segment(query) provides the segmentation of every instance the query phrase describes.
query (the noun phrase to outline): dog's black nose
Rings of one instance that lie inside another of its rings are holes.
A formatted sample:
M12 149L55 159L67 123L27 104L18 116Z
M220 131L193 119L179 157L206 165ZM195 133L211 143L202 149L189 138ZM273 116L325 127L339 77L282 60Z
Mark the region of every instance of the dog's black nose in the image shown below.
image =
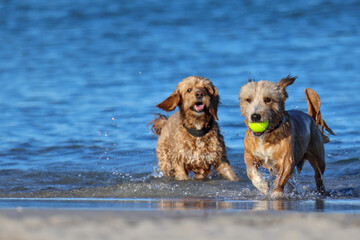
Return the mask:
M205 96L203 95L205 95L203 91L199 90L198 89L195 93L195 95L197 98L201 98Z
M251 116L251 120L254 122L259 122L261 118L261 115L254 113L256 114L252 114Z

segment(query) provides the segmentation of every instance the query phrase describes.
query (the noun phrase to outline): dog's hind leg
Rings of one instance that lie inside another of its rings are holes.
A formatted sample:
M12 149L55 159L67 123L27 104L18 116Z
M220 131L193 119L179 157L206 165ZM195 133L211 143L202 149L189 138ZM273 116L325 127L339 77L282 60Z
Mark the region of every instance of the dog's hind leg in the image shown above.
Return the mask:
M325 169L326 166L323 152L324 152L322 147L322 154L319 150L308 152L306 153L304 157L307 159L313 168L315 173L315 177L314 175L316 185L317 187L317 191L322 195L326 194L325 193L325 188L323 182L323 176Z

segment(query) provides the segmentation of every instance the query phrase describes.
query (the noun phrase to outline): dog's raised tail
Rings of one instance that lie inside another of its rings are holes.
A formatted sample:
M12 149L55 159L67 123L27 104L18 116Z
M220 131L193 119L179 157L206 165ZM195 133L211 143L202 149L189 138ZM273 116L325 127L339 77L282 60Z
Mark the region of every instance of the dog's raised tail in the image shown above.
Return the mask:
M328 127L326 123L322 118L322 116L320 110L321 103L319 95L313 90L309 88L305 88L305 95L307 103L308 109L308 114L315 120L316 124L319 128L321 131L324 143L326 143L330 141L328 136L325 134L324 130L326 130L329 134L334 135L335 135L333 131Z
M151 130L155 135L159 136L163 127L168 119L165 115L159 114L157 114L157 117L153 120L150 122L149 122L148 126L151 125Z

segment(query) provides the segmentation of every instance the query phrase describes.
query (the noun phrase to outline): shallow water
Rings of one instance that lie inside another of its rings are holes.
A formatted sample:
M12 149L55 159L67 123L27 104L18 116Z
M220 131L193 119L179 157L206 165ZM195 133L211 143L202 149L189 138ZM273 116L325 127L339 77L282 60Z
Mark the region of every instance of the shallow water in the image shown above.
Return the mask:
M356 214L360 213L360 202L355 200L335 200L331 199L325 200L321 199L311 200L277 200L273 201L259 200L225 200L203 199L169 199L133 198L49 198L45 198L41 199L37 198L8 198L0 200L0 208L15 209L20 212L29 208L43 209L78 210L92 210L96 209L100 210L123 211L187 211L204 213L211 212L235 212L250 211L255 212L262 211L285 211L308 212L331 213L338 212Z
M0 4L0 107L0 128L2 132L0 143L0 197L59 198L203 198L241 201L266 199L251 184L246 176L243 160L243 139L245 128L238 106L238 93L241 85L245 84L251 71L255 79L279 80L290 73L299 77L294 84L288 88L289 96L286 107L307 111L303 88L310 87L321 95L323 117L336 134L326 146L327 167L324 178L329 200L342 199L358 200L360 196L360 138L356 126L360 125L360 82L358 78L360 71L360 31L358 27L360 20L360 1L304 1L300 3L256 1L184 1L170 2L153 0L143 1L80 1L6 0ZM161 176L157 169L155 151L156 139L146 127L158 111L154 106L170 94L181 79L191 75L198 75L210 78L218 88L221 98L219 113L221 131L225 138L229 160L241 179L240 183L228 183L214 174L208 180L201 182L192 181L178 182ZM311 166L307 165L302 173L293 179L295 189L287 189L287 198L294 200L317 199Z

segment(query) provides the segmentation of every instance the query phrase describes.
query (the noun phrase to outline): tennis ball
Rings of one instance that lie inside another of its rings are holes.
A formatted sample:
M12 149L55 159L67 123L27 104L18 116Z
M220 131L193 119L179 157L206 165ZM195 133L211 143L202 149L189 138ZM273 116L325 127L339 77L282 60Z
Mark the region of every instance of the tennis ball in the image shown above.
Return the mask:
M263 122L253 123L249 122L248 124L250 129L254 132L257 133L264 132L267 128L269 124L269 121L268 120Z

